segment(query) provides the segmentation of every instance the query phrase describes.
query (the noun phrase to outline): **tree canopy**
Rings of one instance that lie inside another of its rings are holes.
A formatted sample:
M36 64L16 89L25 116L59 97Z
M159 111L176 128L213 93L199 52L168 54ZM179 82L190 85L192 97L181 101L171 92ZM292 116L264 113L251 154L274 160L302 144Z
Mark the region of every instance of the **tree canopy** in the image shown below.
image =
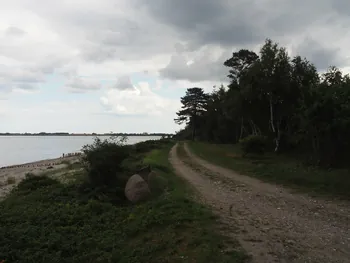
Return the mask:
M209 97L209 95L204 92L203 89L196 87L187 89L185 96L181 98L182 109L176 113L178 117L174 121L179 124L186 123L192 130L192 139L194 139L200 118L202 117L205 111L207 102Z
M291 58L285 49L268 38L261 48L259 54L246 49L242 49L235 53L223 63L228 69L229 86L216 88L209 94L205 94L201 88L190 88L181 99L183 107L178 113L177 123L187 122L187 130L192 130L192 137L218 143L236 143L245 137L253 135L262 135L267 137L270 143L271 151L279 152L296 152L308 155L311 162L327 166L331 166L343 164L349 156L350 139L347 135L350 130L350 75L345 75L333 65L324 73L318 72L315 66L305 58L298 56Z

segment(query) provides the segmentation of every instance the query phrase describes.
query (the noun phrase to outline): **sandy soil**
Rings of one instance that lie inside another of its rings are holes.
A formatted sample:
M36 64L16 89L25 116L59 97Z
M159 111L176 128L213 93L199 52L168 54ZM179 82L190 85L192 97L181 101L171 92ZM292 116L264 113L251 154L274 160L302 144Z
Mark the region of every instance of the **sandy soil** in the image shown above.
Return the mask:
M186 144L185 147L188 157L186 161L180 159L176 152L177 144L170 153L170 161L178 174L190 182L198 192L201 197L202 201L210 205L215 213L219 215L220 223L226 234L239 240L244 249L252 256L252 262L266 263L275 262L345 263L350 262L350 207L348 202L342 202L334 200L325 200L310 197L304 194L292 193L280 186L262 182L256 179L238 174L230 170L214 165L203 160L191 153Z
M25 178L25 174L28 173L40 174L49 171L55 171L64 168L68 165L62 162L68 161L72 162L76 161L78 157L76 156L69 157L59 158L53 159L43 160L35 162L3 168L0 169L0 199L9 193L21 180Z

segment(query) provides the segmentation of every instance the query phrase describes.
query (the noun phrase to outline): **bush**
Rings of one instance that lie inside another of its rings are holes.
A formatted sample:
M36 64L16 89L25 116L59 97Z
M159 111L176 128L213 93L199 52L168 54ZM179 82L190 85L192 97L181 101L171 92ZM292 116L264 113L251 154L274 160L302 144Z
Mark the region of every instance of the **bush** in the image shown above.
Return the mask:
M10 177L8 177L7 180L7 184L15 184L16 182L16 178L12 176Z
M30 173L27 173L25 179L20 182L14 190L24 195L29 193L40 188L43 188L58 184L60 183L56 180L43 175L37 176L34 175Z
M133 147L137 154L138 153L147 153L151 151L152 150L161 148L163 145L167 145L168 144L172 141L171 139L163 138L162 139L154 140L149 140L137 143L138 144L133 145Z
M265 136L251 135L249 136L248 136L239 141L239 143L243 152L243 154L244 156L251 153L252 154L262 154L265 152L267 144L267 139Z
M92 145L85 145L82 149L83 154L81 159L83 166L87 172L90 184L95 187L108 186L116 186L122 177L123 177L121 173L123 170L122 163L130 154L129 147L125 145L126 137L112 137L108 139L102 140L96 137Z

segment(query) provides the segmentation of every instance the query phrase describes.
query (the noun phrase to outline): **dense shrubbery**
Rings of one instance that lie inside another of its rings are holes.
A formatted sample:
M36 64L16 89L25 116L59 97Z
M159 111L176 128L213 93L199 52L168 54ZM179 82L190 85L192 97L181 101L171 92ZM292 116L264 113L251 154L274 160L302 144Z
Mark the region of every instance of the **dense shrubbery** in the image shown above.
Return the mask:
M123 188L128 177L144 166L142 156L146 153L159 148L170 143L171 139L151 140L138 143L134 145L125 145L126 137L111 137L110 139L102 140L97 137L91 145L85 145L82 150L84 154L82 156L82 163L87 173L89 181L89 185L88 188L98 188L102 189L110 186L115 187Z
M125 145L126 138L112 137L109 139L102 140L96 137L92 145L85 145L82 150L83 152L82 159L82 163L87 172L90 184L97 187L110 186L115 186L118 182L118 176L120 177L122 173L123 169L122 163L125 159L129 157L130 153L130 147Z
M267 138L264 136L254 135L250 135L240 140L239 143L243 152L243 155L252 154L262 154L266 151L267 143Z
M145 153L158 148L165 144L167 144L171 142L171 139L165 138L163 138L159 140L150 140L142 142L136 143L138 144L133 145L133 149L137 152L135 153Z

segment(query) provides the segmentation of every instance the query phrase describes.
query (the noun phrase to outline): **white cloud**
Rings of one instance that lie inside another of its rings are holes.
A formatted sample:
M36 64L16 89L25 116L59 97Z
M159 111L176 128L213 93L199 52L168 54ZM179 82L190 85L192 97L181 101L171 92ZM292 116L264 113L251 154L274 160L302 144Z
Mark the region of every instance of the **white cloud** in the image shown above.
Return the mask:
M100 98L102 105L106 108L108 113L116 114L121 115L133 115L152 116L173 115L180 105L178 99L173 100L164 98L160 96L153 92L147 82L140 82L131 89L109 89L104 96Z

